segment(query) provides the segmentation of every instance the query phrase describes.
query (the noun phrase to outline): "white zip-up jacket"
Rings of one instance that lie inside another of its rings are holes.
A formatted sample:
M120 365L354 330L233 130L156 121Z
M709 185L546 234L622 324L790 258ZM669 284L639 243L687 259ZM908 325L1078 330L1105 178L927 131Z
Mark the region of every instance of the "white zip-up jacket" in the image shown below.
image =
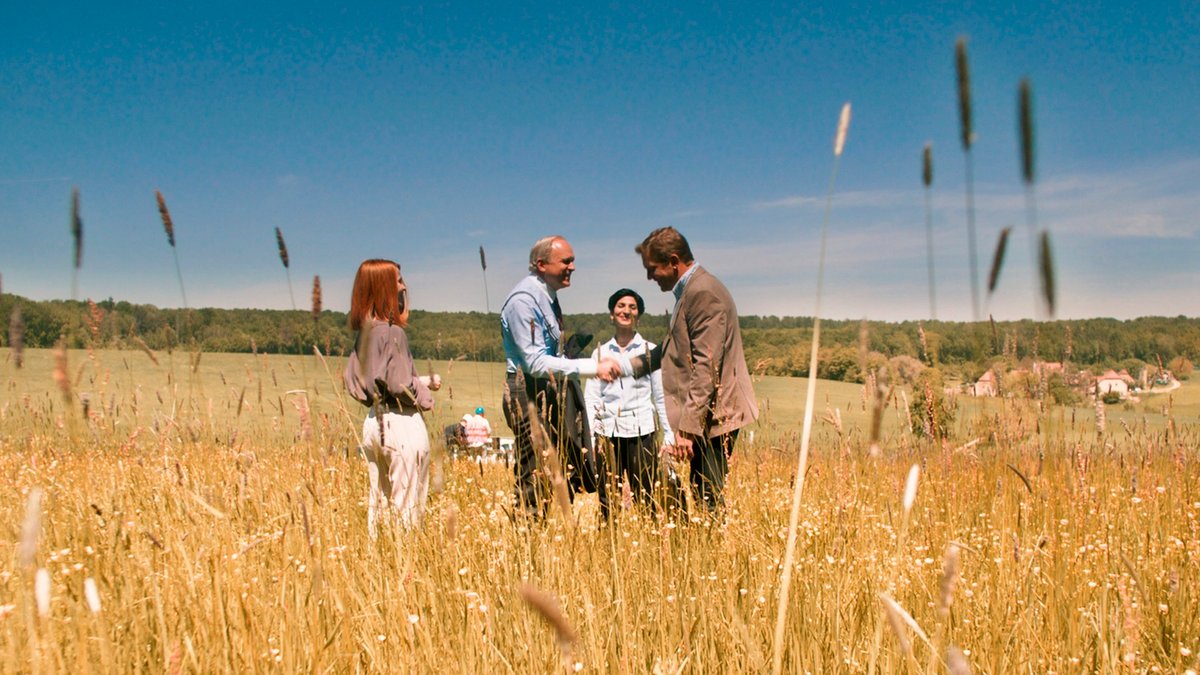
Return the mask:
M667 418L660 370L639 378L624 376L608 383L595 379L588 380L585 387L585 405L593 433L609 437L632 438L651 434L656 431L656 416L664 434L664 443L674 445L674 435ZM611 357L620 360L626 357L647 353L656 346L636 333L624 351L618 346L615 337L599 346L592 354L592 359Z

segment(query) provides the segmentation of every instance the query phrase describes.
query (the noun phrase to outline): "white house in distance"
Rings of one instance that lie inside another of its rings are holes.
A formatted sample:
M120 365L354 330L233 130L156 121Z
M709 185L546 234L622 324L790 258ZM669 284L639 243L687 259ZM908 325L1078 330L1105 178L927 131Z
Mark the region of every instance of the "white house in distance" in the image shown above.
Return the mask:
M1129 385L1124 377L1110 369L1096 379L1096 392L1097 396L1102 396L1107 393L1112 392L1116 392L1123 400L1129 396Z
M996 376L993 370L989 370L981 376L977 382L969 386L969 393L973 396L997 396L998 390Z

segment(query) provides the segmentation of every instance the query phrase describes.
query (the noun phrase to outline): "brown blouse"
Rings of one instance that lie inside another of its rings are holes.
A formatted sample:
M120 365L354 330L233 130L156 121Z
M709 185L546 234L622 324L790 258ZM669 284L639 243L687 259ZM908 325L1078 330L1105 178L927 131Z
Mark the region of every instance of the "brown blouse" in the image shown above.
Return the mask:
M351 355L344 373L344 380L350 395L365 405L371 406L378 402L386 406L398 407L407 411L432 410L434 401L431 392L418 376L408 343L406 333L401 327L384 322L372 321L359 333L357 346Z

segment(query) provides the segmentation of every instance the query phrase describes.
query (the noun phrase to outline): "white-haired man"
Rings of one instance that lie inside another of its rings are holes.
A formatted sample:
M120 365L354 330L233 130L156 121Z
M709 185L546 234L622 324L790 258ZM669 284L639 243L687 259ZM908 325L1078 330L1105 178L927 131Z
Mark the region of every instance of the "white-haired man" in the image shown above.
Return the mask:
M564 237L557 235L541 238L532 247L529 258L529 274L512 289L500 311L507 374L504 401L505 418L515 435L515 493L517 509L536 518L545 513L548 503L545 475L538 471L541 461L535 448L529 416L530 403L536 406L539 420L550 442L558 448L572 488L599 492L602 513L607 514L608 504L604 466L592 448L579 378L593 376L608 381L632 371L628 360L576 358L564 354L563 314L558 299L559 292L570 286L575 267L575 251Z

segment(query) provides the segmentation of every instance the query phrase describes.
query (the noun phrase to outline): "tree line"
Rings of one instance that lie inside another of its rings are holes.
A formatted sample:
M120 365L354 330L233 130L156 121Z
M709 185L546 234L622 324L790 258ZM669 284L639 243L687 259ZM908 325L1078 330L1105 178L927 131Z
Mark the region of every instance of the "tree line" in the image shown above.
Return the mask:
M886 365L899 374L935 365L950 377L973 380L998 364L1010 370L1035 361L1065 362L1076 369L1137 371L1146 366L1189 370L1200 349L1200 319L1180 316L1121 320L1101 318L1079 320L983 322L909 321L899 322L823 320L818 377L861 382L868 372ZM61 339L70 347L170 350L176 349L218 352L312 353L314 345L327 355L347 355L355 340L345 313L246 309L167 309L121 301L33 301L6 293L0 297L0 317L9 317L9 330L0 331L0 344L9 345L18 329L27 347L52 347ZM419 359L501 361L503 357L498 315L479 312L432 312L413 310L408 331L414 356ZM748 365L755 374L807 376L813 320L806 317L744 316L740 320ZM587 350L612 336L608 314L577 314L566 317L569 332L595 335ZM666 314L642 316L639 329L646 338L660 343L667 330ZM19 321L12 320L19 307Z

